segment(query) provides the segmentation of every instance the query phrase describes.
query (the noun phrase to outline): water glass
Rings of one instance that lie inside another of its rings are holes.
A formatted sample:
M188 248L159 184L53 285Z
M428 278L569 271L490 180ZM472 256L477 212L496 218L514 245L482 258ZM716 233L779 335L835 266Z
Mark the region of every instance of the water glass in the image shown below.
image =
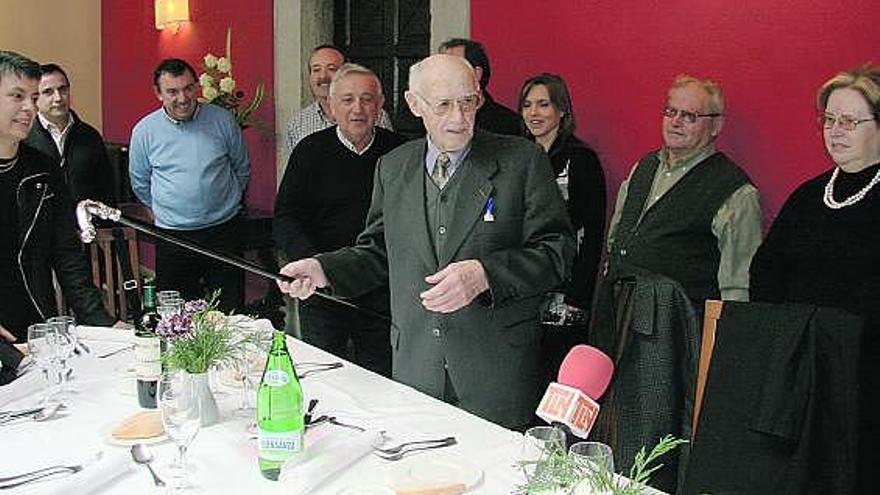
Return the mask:
M611 447L601 442L585 441L574 443L569 449L569 454L581 465L592 471L597 470L603 470L613 474L614 471L614 464L613 455Z
M194 384L192 379L182 373L174 373L161 377L159 407L161 411L163 424L168 435L177 445L178 453L176 460L171 466L178 488L187 486L187 474L186 453L189 445L198 433L200 426L200 405Z
M57 373L52 373L56 367L56 355L57 351L55 330L51 325L44 323L37 323L29 326L27 331L28 339L27 343L29 352L36 366L43 371L43 374L49 388L44 396L42 400L43 405L48 404L57 391L51 389L58 385L58 381L50 377L58 377Z
M565 453L566 435L562 429L552 426L539 426L528 429L524 435L521 455L519 463L527 479L531 479L535 473L535 469L539 462L546 457L555 453Z
M173 290L162 290L157 293L157 305L161 305L168 300L172 300L181 299L179 291Z
M74 317L70 316L56 316L45 320L54 330L56 334L57 352L57 358L60 365L60 380L61 384L60 391L62 396L66 396L70 390L69 385L69 368L68 363L75 350L76 344L76 321Z
M179 298L166 298L164 301L159 303L157 310L158 315L163 319L167 318L173 315L182 313L184 306L184 301Z

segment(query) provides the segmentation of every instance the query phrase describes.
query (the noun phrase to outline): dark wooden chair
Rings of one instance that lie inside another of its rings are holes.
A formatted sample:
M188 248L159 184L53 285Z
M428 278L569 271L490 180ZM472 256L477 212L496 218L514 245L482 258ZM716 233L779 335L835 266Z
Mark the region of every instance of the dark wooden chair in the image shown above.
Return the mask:
M128 307L128 303L126 299L125 289L133 284L136 289L140 279L139 261L136 231L129 227L106 227L98 228L95 240L90 246L91 263L93 282L95 286L102 289L105 307L110 314L121 320L126 321L132 309ZM128 259L120 260L113 242L125 242L128 249ZM127 280L121 263L127 263L133 276L133 280Z

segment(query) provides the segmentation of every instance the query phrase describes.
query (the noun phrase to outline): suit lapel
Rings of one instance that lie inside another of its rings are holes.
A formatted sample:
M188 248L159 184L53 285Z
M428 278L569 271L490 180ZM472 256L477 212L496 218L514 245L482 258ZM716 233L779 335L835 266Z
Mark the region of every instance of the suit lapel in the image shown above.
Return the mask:
M411 239L427 266L437 267L437 259L431 244L426 220L425 195L425 161L426 145L423 140L423 146L415 147L415 151L405 160L402 183L395 186L400 188L400 204L392 207L399 210L395 213L394 218L400 218L404 224L402 232Z
M492 194L494 190L494 186L490 180L497 171L498 166L490 143L481 132L477 132L474 137L470 151L464 161L457 170L455 174L464 173L459 179L459 190L453 215L448 229L449 235L438 264L441 268L445 266L452 260L464 241L470 234L477 222L481 219L487 200Z

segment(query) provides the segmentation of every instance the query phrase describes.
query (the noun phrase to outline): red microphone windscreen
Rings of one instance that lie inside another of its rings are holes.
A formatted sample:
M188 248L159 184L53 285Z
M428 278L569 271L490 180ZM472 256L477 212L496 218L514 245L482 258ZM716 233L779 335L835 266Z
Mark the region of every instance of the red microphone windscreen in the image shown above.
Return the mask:
M558 383L579 389L594 400L599 400L604 393L613 375L614 367L612 359L595 347L584 345L577 345L570 350L561 364L558 374Z

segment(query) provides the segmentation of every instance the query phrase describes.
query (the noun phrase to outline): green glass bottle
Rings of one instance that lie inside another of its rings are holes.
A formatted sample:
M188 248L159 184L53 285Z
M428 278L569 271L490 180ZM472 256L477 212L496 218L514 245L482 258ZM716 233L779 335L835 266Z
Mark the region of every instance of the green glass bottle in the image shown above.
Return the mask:
M143 291L142 308L140 316L135 319L135 353L137 376L137 392L140 407L155 409L157 405L157 386L161 370L161 357L160 340L155 332L159 321L159 316L156 310L155 295L155 283L153 278L145 278L143 282Z
M277 480L283 463L303 449L304 421L303 392L295 371L291 357L287 349L284 331L275 331L260 385L257 394L257 422L258 432L259 466L263 476L271 480Z

